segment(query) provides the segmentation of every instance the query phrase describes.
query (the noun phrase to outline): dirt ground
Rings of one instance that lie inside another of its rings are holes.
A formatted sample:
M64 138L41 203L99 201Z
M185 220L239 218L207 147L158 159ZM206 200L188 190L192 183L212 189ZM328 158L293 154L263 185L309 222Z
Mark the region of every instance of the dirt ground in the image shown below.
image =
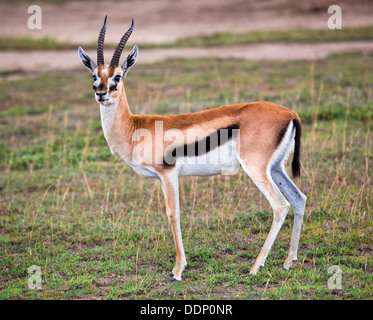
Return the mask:
M313 60L323 58L330 54L334 53L354 50L365 53L369 52L373 52L373 41L358 41L354 42L321 43L305 44L270 43L241 45L225 47L193 48L182 48L160 49L143 50L139 49L139 54L138 63L149 63L163 61L172 58L207 58L212 56L222 58L239 58L249 60L300 60L298 59ZM36 51L2 52L0 62L0 70L18 71L14 74L6 77L16 79L24 76L24 73L29 73L36 74L41 72L70 70L82 67L78 58L77 50L63 50L61 51ZM96 58L96 51L87 49L87 53L94 59ZM113 53L107 50L105 56L110 57ZM123 56L128 53L131 47L128 47Z

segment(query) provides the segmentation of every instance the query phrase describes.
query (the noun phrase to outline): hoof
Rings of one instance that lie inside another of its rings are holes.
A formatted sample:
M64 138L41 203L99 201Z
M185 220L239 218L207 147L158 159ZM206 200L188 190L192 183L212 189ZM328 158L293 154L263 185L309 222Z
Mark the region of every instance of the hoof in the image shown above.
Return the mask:
M182 281L175 278L173 278L172 277L171 282L177 282Z
M169 275L170 277L174 277L174 275L172 271Z
M252 276L256 276L257 272L258 271L250 271L249 275Z
M285 263L284 264L283 269L288 270L293 267L294 264L296 263L297 259L296 257L292 259L286 259Z
M264 263L263 265L256 266L254 265L250 270L250 275L255 276L258 272L260 269L264 267Z

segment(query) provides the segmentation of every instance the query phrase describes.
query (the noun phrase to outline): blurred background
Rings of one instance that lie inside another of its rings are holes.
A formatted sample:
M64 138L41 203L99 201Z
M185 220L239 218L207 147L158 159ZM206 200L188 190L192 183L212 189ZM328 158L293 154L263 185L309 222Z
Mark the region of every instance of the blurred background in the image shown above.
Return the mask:
M371 299L373 290L372 190L373 98L373 2L369 0L252 0L211 0L45 1L0 0L1 23L0 52L0 299L367 299ZM268 202L242 170L237 176L187 177L180 180L181 223L188 265L183 274L183 282L170 285L168 275L174 265L174 246L159 182L134 175L131 168L110 152L102 132L98 105L94 99L91 75L78 60L77 47L82 46L96 61L96 42L105 14L108 18L104 56L108 62L117 43L134 18L135 28L123 53L122 61L135 43L139 45L139 59L124 81L131 112L138 114L182 114L224 105L264 100L283 105L298 112L303 125L302 148L303 177L295 182L308 198L297 262L290 272L281 269L289 247L293 213L290 212L263 268L255 278L247 276L271 226L272 212ZM31 290L26 286L30 265L41 266L42 290ZM338 5L342 10L342 29L328 29L328 5ZM328 288L328 269L332 265L342 269L342 290ZM36 4L41 8L41 29L28 29L29 6Z
M274 45L273 42L319 42L351 40L372 40L372 28L350 28L372 26L373 4L368 0L341 0L337 3L343 10L342 22L344 30L331 31L326 27L330 15L326 12L329 6L335 4L332 0L300 0L264 0L258 1L236 0L204 0L170 0L82 1L46 0L38 2L42 12L41 29L28 29L28 19L33 15L27 11L32 2L28 1L0 1L0 9L3 14L0 49L47 50L76 48L79 44L88 49L93 49L105 15L108 14L108 30L106 36L106 44L114 47L134 17L135 23L135 30L128 44L139 43L140 49L161 48L168 47L173 50L160 50L146 51L139 62L152 62L174 57L200 56L237 57L248 59L303 59L320 58L331 52L353 49L361 51L372 50L372 44L353 43L325 44L321 46L298 46ZM71 69L77 67L77 61L72 50L63 54L46 52L29 52L26 58L24 53L10 52L2 53L5 58L0 61L0 70L15 70L32 71L54 69ZM242 45L233 51L221 45ZM267 46L246 46L251 43L267 43ZM219 46L219 49L211 48L207 51L206 46ZM185 50L193 46L195 50Z

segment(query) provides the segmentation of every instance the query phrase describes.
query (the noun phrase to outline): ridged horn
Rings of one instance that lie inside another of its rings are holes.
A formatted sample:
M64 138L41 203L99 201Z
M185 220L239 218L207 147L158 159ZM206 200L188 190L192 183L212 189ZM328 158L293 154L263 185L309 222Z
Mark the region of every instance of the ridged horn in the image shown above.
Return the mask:
M97 43L97 66L104 65L104 56L103 51L104 41L106 30L107 15L106 14L103 26L100 31Z
M132 19L132 23L131 26L123 36L118 44L117 48L116 48L111 61L110 64L110 66L118 66L119 64L120 57L123 49L131 34L134 26L134 19Z

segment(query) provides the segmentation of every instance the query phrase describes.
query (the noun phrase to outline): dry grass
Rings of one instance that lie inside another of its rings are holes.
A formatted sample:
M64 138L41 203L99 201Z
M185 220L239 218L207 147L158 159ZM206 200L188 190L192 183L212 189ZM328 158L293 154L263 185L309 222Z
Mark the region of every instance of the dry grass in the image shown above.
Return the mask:
M222 104L256 100L268 100L296 109L303 120L303 178L296 183L308 197L307 210L301 236L299 263L290 271L280 270L289 245L292 222L290 213L267 260L266 267L255 277L249 277L248 273L270 228L272 217L268 203L242 171L238 176L184 177L180 183L183 235L188 263L181 283L171 284L168 275L174 263L174 250L172 236L165 212L160 185L156 181L139 177L108 150L100 128L99 113L90 90L89 76L82 72L54 75L49 74L32 79L0 83L0 92L5 98L1 108L0 153L0 194L1 298L6 299L139 299L372 299L372 183L370 172L372 165L372 137L373 57L348 54L313 62L252 62L225 60L181 60L153 65L136 67L126 81L127 91L133 112L170 113L193 111ZM34 264L42 267L43 290L27 289L27 268ZM342 290L329 290L327 268L337 264L343 271Z

